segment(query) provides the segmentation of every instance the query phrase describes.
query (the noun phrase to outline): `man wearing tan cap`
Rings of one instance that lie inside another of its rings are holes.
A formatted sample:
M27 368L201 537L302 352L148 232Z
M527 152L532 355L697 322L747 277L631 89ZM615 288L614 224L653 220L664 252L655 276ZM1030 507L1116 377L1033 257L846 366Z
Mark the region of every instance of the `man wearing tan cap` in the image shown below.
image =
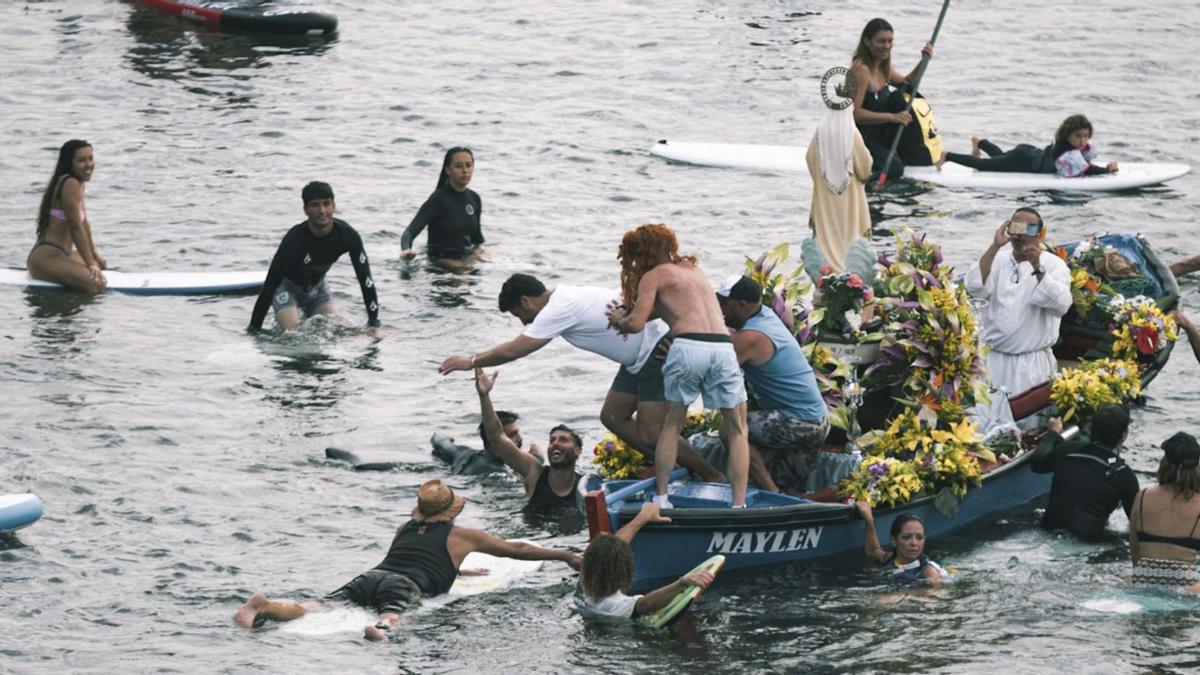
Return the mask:
M397 626L401 613L425 597L446 593L454 582L463 561L470 552L477 551L496 556L527 560L559 560L578 570L581 556L569 551L544 548L521 542L509 542L483 531L454 525L453 520L463 509L465 500L440 480L434 479L421 484L411 520L399 528L383 561L327 596L326 599L343 600L379 611L379 623L365 628L364 637L379 641ZM259 619L292 620L321 607L321 603L312 601L304 603L288 599L270 599L256 592L234 615L235 623L250 629Z

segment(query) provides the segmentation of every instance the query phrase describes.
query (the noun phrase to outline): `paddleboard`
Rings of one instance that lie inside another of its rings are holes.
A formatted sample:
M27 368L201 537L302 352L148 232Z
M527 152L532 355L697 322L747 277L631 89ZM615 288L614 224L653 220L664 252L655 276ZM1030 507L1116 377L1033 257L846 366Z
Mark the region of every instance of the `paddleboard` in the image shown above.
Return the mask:
M0 533L8 533L28 526L39 520L43 513L43 506L39 498L32 494L9 494L0 496Z
M226 293L254 292L260 290L265 281L266 271L220 272L151 273L146 274L104 271L108 286L108 290L137 295L202 295ZM32 279L24 269L0 268L0 285L20 286L41 289L68 290L62 284Z
M1054 174L982 172L963 166L947 162L940 171L934 167L906 167L904 177L948 187L993 190L1042 190L1090 192L1116 191L1161 184L1190 173L1190 166L1184 164L1120 162L1120 172L1075 178L1063 178ZM651 148L650 153L673 162L712 167L748 169L776 172L808 172L805 158L806 146L676 142L661 140Z
M460 568L460 573L450 590L445 594L423 599L422 609L439 608L466 597L490 592L501 591L511 587L523 578L541 569L544 561L529 561L498 557L478 552L471 552L464 560ZM308 636L319 636L350 633L361 634L365 626L376 624L379 615L363 607L336 605L320 611L312 611L293 621L279 624L279 632ZM473 570L486 571L486 575L466 575L462 573Z
M640 619L642 624L651 628L662 628L688 607L704 590L697 586L688 586L676 594L665 607ZM716 576L721 570L725 563L725 556L716 554L691 570L688 574L692 574L702 571L707 571Z
M308 12L259 13L235 8L220 9L174 0L137 0L141 4L174 14L184 18L216 27L279 35L329 35L337 32L337 17L328 14Z

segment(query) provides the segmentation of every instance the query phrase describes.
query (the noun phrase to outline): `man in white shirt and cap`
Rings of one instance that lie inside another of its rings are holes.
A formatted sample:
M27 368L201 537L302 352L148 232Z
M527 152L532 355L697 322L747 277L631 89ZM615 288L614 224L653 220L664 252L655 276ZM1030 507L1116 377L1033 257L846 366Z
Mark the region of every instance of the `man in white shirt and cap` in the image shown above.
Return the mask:
M987 364L993 386L1005 388L1010 399L1050 380L1058 368L1051 348L1058 341L1061 318L1072 305L1070 272L1065 262L1042 246L1046 236L1045 226L1037 210L1021 206L996 232L992 243L966 276L966 289L972 297L988 301L979 314L982 330L979 339L990 347Z

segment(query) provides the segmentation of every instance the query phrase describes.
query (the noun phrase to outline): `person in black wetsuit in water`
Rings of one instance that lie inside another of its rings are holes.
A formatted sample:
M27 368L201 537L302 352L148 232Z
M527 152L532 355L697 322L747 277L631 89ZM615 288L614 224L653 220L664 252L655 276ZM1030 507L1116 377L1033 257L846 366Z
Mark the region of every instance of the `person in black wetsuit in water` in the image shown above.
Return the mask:
M527 510L543 515L579 510L576 464L582 450L582 439L569 427L560 424L551 430L546 451L549 466L543 465L537 457L523 451L504 434L502 425L490 399L490 393L498 374L496 370L489 376L480 368L475 368L476 389L480 400L482 422L489 447L515 472L522 477L528 499Z
M303 317L318 314L332 315L337 313L324 278L328 270L344 253L349 253L361 289L370 327L379 326L379 304L367 257L359 234L346 222L333 217L336 207L332 188L326 183L314 181L304 187L301 194L307 221L292 227L283 238L271 262L264 285L255 304L249 326L250 332L261 330L268 308L274 307L276 323L285 330L295 329Z
M468 554L477 551L496 556L525 560L558 560L566 563L576 570L580 569L581 557L571 551L545 548L526 543L506 541L481 530L459 527L452 522L464 507L465 500L440 480L434 479L421 484L411 519L398 529L384 558L376 567L358 576L326 597L327 600L343 600L379 611L379 622L364 629L364 638L382 640L397 627L401 613L427 597L447 593L460 572L460 567ZM321 607L321 603L267 598L263 593L256 593L235 612L234 619L239 626L251 628L264 619L283 621L292 620Z
M483 449L479 450L463 445L455 444L454 438L437 431L431 439L434 456L450 465L450 472L454 475L482 475L506 471L506 465L490 446L483 422L479 426L479 434L483 442ZM523 449L524 444L519 425L519 415L509 411L502 410L496 411L502 426L504 435L515 444L518 449ZM528 451L540 462L542 457L540 449L536 443L532 443Z
M401 259L414 259L413 239L428 226L427 252L430 260L443 267L454 269L465 269L475 260L484 241L481 229L481 200L478 194L467 187L473 175L474 163L473 151L464 147L452 147L445 155L437 187L420 209L403 233L401 243Z

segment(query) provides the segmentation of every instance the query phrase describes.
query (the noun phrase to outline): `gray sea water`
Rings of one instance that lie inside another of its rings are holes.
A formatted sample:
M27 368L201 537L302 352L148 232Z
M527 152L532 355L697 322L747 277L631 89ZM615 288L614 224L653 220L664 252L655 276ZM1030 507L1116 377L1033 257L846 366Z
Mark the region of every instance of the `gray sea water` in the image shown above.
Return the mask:
M384 330L370 338L350 265L342 262L329 275L343 319L290 336L244 334L254 297L97 297L0 288L0 493L33 491L46 502L45 518L0 545L0 672L681 672L1188 672L1200 668L1200 603L1126 595L1118 579L1129 567L1125 544L1084 545L1040 532L1032 512L930 547L937 559L960 569L961 582L923 601L892 603L854 559L723 577L698 605L691 636L585 625L571 609L572 574L552 564L509 590L410 615L396 644L368 644L352 633L319 638L234 627L231 614L253 590L296 597L324 594L378 561L423 480L442 474L427 441L437 429L470 440L478 414L469 378L436 374L441 358L482 348L520 331L494 304L501 282L518 270L566 284L617 284L616 246L622 230L653 219L667 221L715 279L739 269L745 257L804 235L810 192L808 177L670 165L647 154L656 139L805 144L821 114L817 80L829 66L846 64L864 22L882 14L895 24L897 67L911 68L936 19L939 3L764 2L322 2L342 23L336 40L283 42L217 32L119 0L9 0L0 4L0 232L0 265L21 266L34 238L34 215L60 143L75 136L94 143L97 166L87 197L95 239L113 267L131 272L264 269L284 231L303 219L298 190L311 179L334 185L340 214L364 235L380 292ZM973 133L1003 144L1047 142L1063 116L1088 113L1102 154L1123 161L1193 162L1200 131L1193 45L1200 21L1187 3L1049 3L1015 0L953 4L923 86L950 147L964 151ZM1163 187L1088 197L912 189L872 197L877 222L927 232L963 270L1017 203L1037 204L1058 242L1105 230L1142 232L1170 260L1197 253L1200 181L1195 173ZM454 276L397 260L400 232L435 184L442 151L455 143L475 148L488 260L470 275ZM503 370L493 398L522 414L527 439L539 440L560 420L580 429L589 448L603 433L597 414L613 368L598 358L557 343ZM1147 483L1165 436L1194 428L1200 368L1183 344L1135 416L1126 456ZM451 479L470 501L462 523L579 550L587 535L524 521L515 479ZM329 444L405 463L395 473L363 474L323 458ZM1184 307L1197 310L1197 281L1184 281Z

